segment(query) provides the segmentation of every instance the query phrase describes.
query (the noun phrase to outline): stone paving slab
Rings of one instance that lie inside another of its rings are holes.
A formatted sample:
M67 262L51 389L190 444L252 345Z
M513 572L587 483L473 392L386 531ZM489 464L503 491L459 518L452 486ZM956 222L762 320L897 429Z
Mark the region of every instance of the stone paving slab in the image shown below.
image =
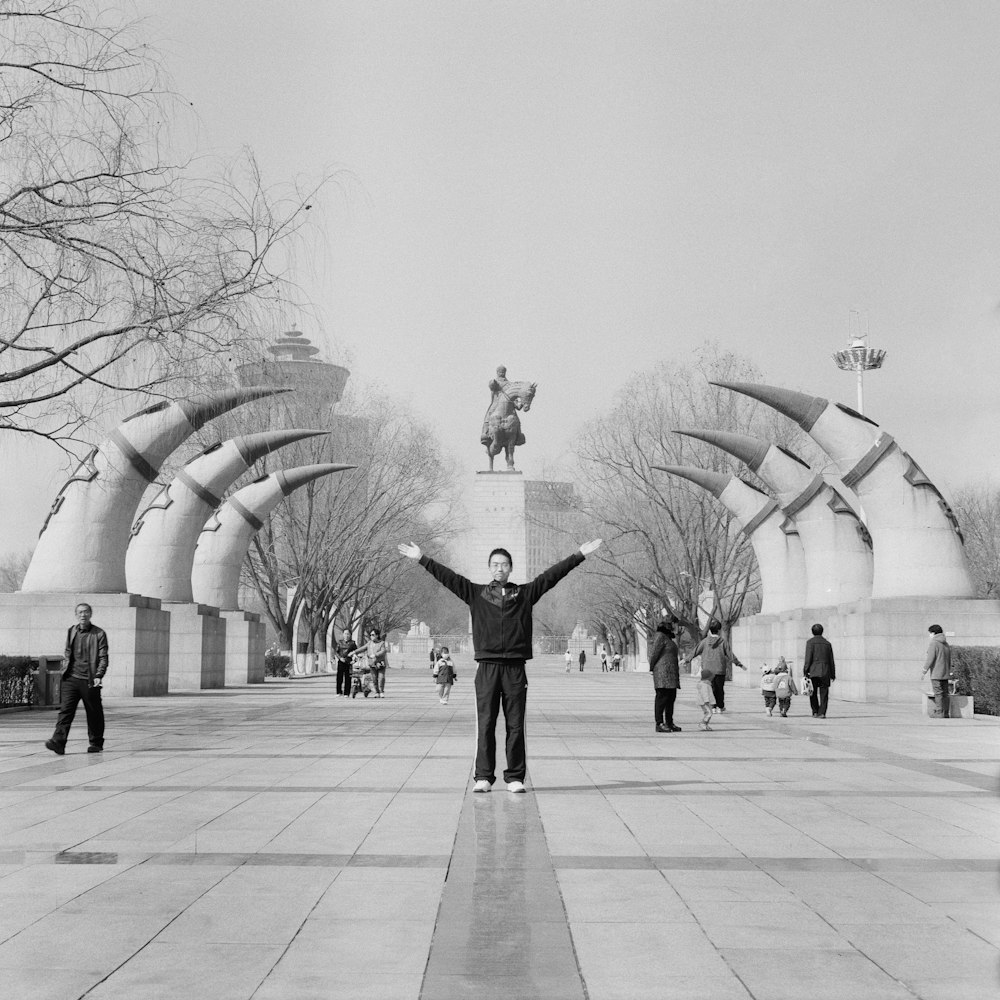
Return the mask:
M977 1000L996 993L1000 940L998 757L1000 728L996 719L931 721L905 706L832 704L827 720L813 720L799 697L788 720L765 716L759 692L733 687L711 733L699 732L691 682L677 700L678 735L654 733L649 675L565 672L558 657L542 657L531 666L528 716L529 794L472 795L473 666L465 661L448 706L439 705L431 679L419 671L390 671L385 700L337 698L331 676L156 699L108 700L106 753L88 756L82 715L63 758L44 750L55 716L45 711L0 713L0 995L6 1000L171 998L411 1000L597 1000L662 998L860 1000Z

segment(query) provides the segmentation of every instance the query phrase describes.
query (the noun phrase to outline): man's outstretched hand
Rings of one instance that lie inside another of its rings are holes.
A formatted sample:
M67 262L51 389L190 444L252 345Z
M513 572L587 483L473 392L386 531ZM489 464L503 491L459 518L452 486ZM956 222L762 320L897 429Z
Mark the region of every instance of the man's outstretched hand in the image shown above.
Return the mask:
M596 539L581 545L579 550L582 555L586 556L597 550L602 543L602 539Z
M419 560L422 554L420 547L412 543L398 543L398 550L401 555L414 560Z

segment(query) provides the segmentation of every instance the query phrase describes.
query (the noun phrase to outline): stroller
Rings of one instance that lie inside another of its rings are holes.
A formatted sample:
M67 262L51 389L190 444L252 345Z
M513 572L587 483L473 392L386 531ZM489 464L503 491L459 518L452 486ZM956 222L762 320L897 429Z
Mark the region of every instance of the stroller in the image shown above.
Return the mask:
M352 656L351 677L351 699L355 698L358 693L362 693L366 699L373 689L371 671L367 656L363 651Z

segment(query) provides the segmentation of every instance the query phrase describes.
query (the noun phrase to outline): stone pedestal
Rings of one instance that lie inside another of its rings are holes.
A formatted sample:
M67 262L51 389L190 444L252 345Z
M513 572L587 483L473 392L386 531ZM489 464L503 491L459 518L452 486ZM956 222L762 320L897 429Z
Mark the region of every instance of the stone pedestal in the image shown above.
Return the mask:
M502 547L509 551L513 560L512 581L522 583L527 582L527 533L525 483L522 472L477 472L470 501L470 532L464 537L456 570L476 582L489 580L488 559L492 548Z
M169 691L176 692L221 688L225 685L226 620L220 617L219 609L202 604L170 603L164 606L170 611L170 650Z
M812 623L823 623L825 637L833 644L837 678L831 689L831 697L856 702L914 703L921 690L921 673L929 642L928 625L940 624L952 646L1000 646L1000 600L925 598L870 598L830 608L805 608L775 616L757 616L742 620L733 630L733 650L749 669L747 675L737 670L735 679L740 686L751 686L759 680L760 662L774 663L780 654L785 657L795 677L801 677L805 643L810 636Z
M949 700L949 718L955 718L970 719L974 718L974 697L965 695L950 695ZM921 698L922 704L921 709L924 716L930 718L935 710L935 703L933 697L924 693Z
M237 685L263 683L265 671L265 627L258 614L238 610L234 611L223 611L219 614L226 621L225 655L225 685Z
M75 623L75 606L83 601L93 608L93 622L107 633L109 646L109 667L104 683L104 692L107 697L141 697L166 694L168 689L168 669L170 649L170 613L162 608L158 599L127 593L113 594L19 592L0 595L0 651L8 655L63 656L68 628Z

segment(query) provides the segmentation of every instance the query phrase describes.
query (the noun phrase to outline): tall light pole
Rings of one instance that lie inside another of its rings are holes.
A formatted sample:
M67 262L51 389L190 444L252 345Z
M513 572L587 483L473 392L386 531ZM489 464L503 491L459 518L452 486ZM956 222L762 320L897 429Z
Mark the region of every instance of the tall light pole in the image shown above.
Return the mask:
M855 336L850 342L847 348L833 354L834 359L841 370L857 372L857 409L859 413L864 414L863 377L865 371L879 369L886 354L885 350L870 348L867 344L867 334Z

